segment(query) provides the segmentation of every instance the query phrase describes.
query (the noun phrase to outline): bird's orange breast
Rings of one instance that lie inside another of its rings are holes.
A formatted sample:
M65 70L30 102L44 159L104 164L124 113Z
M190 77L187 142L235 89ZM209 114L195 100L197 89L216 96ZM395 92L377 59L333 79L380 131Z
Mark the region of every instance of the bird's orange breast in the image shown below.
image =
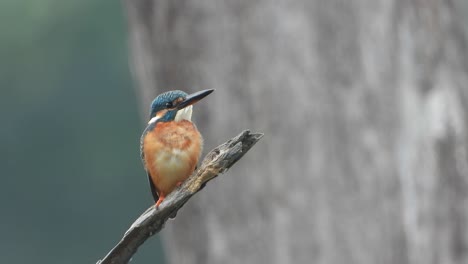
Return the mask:
M162 122L158 122L153 129L147 133L144 139L144 155L145 165L159 194L164 196L170 193L176 187L178 183L183 181L189 177L194 171L199 159L202 149L202 138L194 124L187 120L182 121Z

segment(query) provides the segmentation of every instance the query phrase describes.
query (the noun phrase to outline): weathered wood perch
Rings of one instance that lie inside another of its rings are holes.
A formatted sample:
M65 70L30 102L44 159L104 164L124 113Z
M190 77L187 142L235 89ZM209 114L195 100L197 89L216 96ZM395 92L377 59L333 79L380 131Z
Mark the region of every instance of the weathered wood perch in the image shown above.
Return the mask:
M175 216L177 212L192 196L203 188L204 184L216 177L227 170L235 163L254 145L259 141L263 134L259 133L252 133L247 129L237 136L217 147L208 153L205 157L199 169L183 183L181 187L172 192L161 204L158 210L153 206L147 209L131 226L126 232L121 240L103 259L98 261L97 264L113 264L128 263L137 250L148 238L157 233L163 228L165 223L171 216Z

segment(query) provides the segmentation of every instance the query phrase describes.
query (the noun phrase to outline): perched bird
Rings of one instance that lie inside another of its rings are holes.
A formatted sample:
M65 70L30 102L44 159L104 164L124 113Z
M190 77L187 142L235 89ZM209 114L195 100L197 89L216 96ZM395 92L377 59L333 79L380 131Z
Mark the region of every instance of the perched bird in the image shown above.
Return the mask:
M191 121L192 111L192 105L213 92L211 89L197 92L189 95L182 91L176 90L163 93L157 96L153 101L151 105L150 118L148 125L144 131L140 141L140 155L147 172L152 194L158 208L160 204L165 198L170 193L192 174L196 167L203 147L203 139L196 127Z

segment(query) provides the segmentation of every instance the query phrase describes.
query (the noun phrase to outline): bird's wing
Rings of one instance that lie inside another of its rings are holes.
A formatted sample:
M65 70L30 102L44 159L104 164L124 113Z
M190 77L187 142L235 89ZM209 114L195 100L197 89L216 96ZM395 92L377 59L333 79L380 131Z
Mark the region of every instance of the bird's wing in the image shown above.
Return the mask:
M153 197L155 202L157 202L159 198L156 188L152 180L151 176L148 171L147 176L148 174L148 179L151 191Z
M149 127L147 127L143 133L140 140L140 157L145 168L146 169L145 155L144 152L144 143L143 145L145 135L146 135L149 129ZM150 187L151 191L153 197L155 202L158 201L159 197L155 186L152 180L150 173L147 170L147 174Z

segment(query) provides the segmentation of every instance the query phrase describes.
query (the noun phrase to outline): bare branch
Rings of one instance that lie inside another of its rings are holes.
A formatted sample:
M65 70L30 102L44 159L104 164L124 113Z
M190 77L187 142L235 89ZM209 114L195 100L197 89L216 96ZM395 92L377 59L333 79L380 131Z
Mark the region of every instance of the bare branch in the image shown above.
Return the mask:
M204 184L216 177L227 170L235 163L254 145L259 141L263 134L259 133L251 133L247 129L234 138L215 148L206 155L199 169L184 182L182 186L171 193L161 204L158 210L153 206L147 209L131 226L126 232L121 240L103 259L98 261L97 264L113 264L128 263L131 258L136 252L139 246L143 244L148 238L157 233L163 228L166 221L171 217L175 216L178 210L196 193L201 190Z

